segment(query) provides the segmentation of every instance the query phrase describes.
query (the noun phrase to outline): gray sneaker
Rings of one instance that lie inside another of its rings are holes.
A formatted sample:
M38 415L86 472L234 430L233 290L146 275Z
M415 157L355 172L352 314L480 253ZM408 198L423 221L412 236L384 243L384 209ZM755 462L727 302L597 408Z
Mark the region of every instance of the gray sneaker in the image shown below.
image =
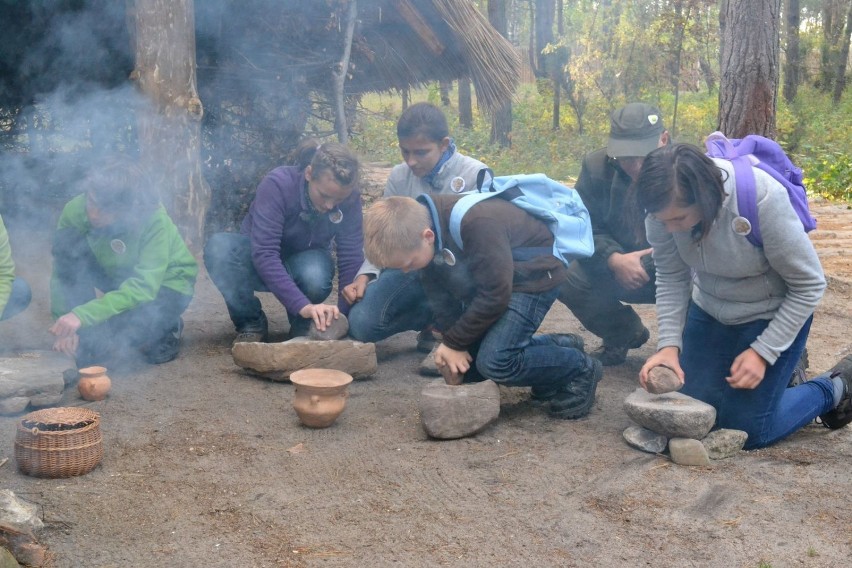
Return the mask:
M265 342L268 338L268 334L264 333L260 331L244 331L238 333L234 340L232 344L247 342Z

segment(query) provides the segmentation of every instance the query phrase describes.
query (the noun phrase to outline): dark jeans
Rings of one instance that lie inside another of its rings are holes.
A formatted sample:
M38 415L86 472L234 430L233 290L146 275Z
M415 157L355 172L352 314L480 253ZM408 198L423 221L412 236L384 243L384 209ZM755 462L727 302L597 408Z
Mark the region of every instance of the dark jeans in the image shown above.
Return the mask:
M634 290L627 290L616 281L611 271L603 265L599 267L574 261L569 268L566 282L560 289L558 299L567 306L584 327L597 336L603 339L604 344L613 346L628 345L643 329L642 321L633 308L623 303L655 304L655 274L652 263L642 261L646 271L649 271L650 281L641 288Z
M513 293L507 310L491 327L479 343L469 351L475 360L475 366L465 376L465 382L474 382L489 379L506 386L529 386L541 391L551 391L568 384L587 370L587 357L579 350L558 345L549 334L534 335L557 296L558 288L538 294Z
M180 333L181 325L180 317L193 297L162 286L155 299L118 314L99 324L81 328L78 332L80 341L76 356L77 366L81 368L110 361L124 361L140 355L149 359L159 348L161 343L174 343L174 337ZM99 264L82 233L71 228L56 232L53 250L54 276L59 287L67 310L86 303L96 298L96 290L106 293L118 288L122 282L110 279Z
M8 319L22 312L30 303L32 296L30 286L22 279L16 277L12 283L10 295L0 317L0 321Z
M351 307L349 314L349 333L354 339L364 342L375 342L404 331L414 330L419 331L426 327L432 320L432 314L421 283L418 271L403 272L395 269L386 269L381 272L379 277L368 285L363 298Z
M789 435L830 410L833 404L833 384L827 378L818 378L787 389L791 374L804 349L813 317L807 321L790 347L782 353L775 363L767 367L764 378L755 389L734 389L724 379L729 375L733 360L750 346L769 324L769 320L760 320L738 325L723 325L696 305L691 304L683 334L683 349L680 359L686 378L681 392L712 405L717 411L716 427L741 430L748 433L746 448L752 449L767 446Z
M252 261L250 240L248 236L235 233L216 233L209 238L204 250L204 261L210 277L224 298L230 317L238 332L253 331L266 331L266 319L259 300L255 295L255 291L268 292L268 288L258 274ZM326 249L309 249L282 259L285 268L298 287L311 303L322 303L332 291L335 268L330 252ZM288 312L292 335L303 335L307 333L310 320Z

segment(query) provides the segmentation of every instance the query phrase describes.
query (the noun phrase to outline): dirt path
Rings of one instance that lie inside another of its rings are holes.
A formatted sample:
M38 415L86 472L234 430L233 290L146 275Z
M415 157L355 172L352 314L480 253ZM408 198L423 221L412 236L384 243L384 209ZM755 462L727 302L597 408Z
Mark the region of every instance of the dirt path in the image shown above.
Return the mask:
M172 363L112 374L114 389L106 402L84 403L102 414L106 453L102 465L87 476L62 480L40 480L17 474L12 455L16 417L0 417L0 458L12 458L0 471L0 484L41 506L47 526L40 539L54 551L58 567L484 566L769 566L847 566L852 546L850 519L852 428L831 432L815 424L770 449L743 453L708 468L679 467L660 457L631 450L620 437L629 422L620 404L635 387L635 374L654 343L632 353L625 365L607 369L591 416L580 421L554 421L528 403L526 389L504 389L500 420L475 438L439 442L427 440L417 417L417 399L424 380L416 371L421 357L413 349L413 332L378 344L379 372L371 379L352 384L348 407L334 427L317 431L301 427L291 407L292 385L262 381L240 373L228 353L232 331L221 299L203 274L188 314L182 357ZM820 227L813 235L829 276L829 289L817 313L809 345L813 375L850 351L852 284L852 210L838 205L814 204ZM0 329L3 350L44 348L48 344L45 296L47 265L40 239L12 235L22 273L37 285L29 320L12 320ZM577 322L564 308L556 305L544 323L546 330L577 330ZM286 326L282 308L263 298L278 337ZM83 404L74 392L67 394L67 405ZM652 325L653 311L642 307L642 316ZM591 349L598 341L582 330Z

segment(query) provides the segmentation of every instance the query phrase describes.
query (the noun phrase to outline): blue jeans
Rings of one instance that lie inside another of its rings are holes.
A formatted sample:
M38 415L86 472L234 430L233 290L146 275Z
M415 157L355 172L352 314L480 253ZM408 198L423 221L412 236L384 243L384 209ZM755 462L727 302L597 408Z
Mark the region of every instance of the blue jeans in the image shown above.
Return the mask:
M464 376L466 382L489 379L506 386L529 386L541 391L551 391L568 384L588 369L587 357L579 350L558 345L550 334L534 335L558 295L558 288L537 294L513 293L507 310L491 327L479 343L470 350L475 360L475 367Z
M420 331L432 322L432 314L421 283L418 271L403 272L395 269L384 269L376 280L369 284L362 299L351 307L349 314L349 333L354 339L364 342L376 342L401 332L412 330Z
M32 297L31 290L28 284L22 279L16 277L12 283L10 295L0 317L0 321L8 319L18 314L28 307Z
M232 321L238 332L249 331L265 331L266 319L259 300L255 295L254 291L269 292L268 288L258 274L252 262L249 236L235 233L216 233L209 238L204 250L204 261L211 279L222 294ZM331 293L335 268L330 252L326 249L309 249L282 259L285 268L298 287L311 303L322 303ZM288 312L292 335L301 335L307 332L310 320Z
M750 449L764 447L784 438L809 423L816 417L831 410L833 402L833 385L829 379L818 378L792 388L787 388L791 374L804 349L813 317L808 319L789 348L780 355L775 364L767 366L765 376L756 389L734 389L725 381L735 358L749 347L768 325L770 320L759 320L737 325L724 325L695 305L691 303L683 335L683 350L679 360L687 378L681 392L712 405L717 411L716 427L741 430L749 433L745 448Z

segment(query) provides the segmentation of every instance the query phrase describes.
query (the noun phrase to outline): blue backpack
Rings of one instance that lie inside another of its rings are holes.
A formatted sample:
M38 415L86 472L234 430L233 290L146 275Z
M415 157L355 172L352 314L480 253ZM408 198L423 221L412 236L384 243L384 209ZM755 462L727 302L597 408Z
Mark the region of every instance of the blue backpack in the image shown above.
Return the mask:
M453 206L449 222L449 230L453 239L460 248L464 249L461 234L461 221L469 209L481 201L494 197L500 197L519 207L546 224L555 237L552 254L567 266L573 259L592 256L594 249L592 230L589 214L579 195L575 190L553 180L542 174L526 174L494 177L490 169L484 169L479 172L477 183L477 191L468 193Z
M752 230L745 236L755 246L762 247L763 243L759 226L755 182L752 167L761 169L785 187L792 205L803 225L806 233L816 228L816 221L809 212L807 197L801 169L795 166L777 142L759 135L749 135L742 139L728 139L720 132L713 132L705 141L708 156L712 158L721 158L731 161L734 167L738 208L740 215L749 221Z

